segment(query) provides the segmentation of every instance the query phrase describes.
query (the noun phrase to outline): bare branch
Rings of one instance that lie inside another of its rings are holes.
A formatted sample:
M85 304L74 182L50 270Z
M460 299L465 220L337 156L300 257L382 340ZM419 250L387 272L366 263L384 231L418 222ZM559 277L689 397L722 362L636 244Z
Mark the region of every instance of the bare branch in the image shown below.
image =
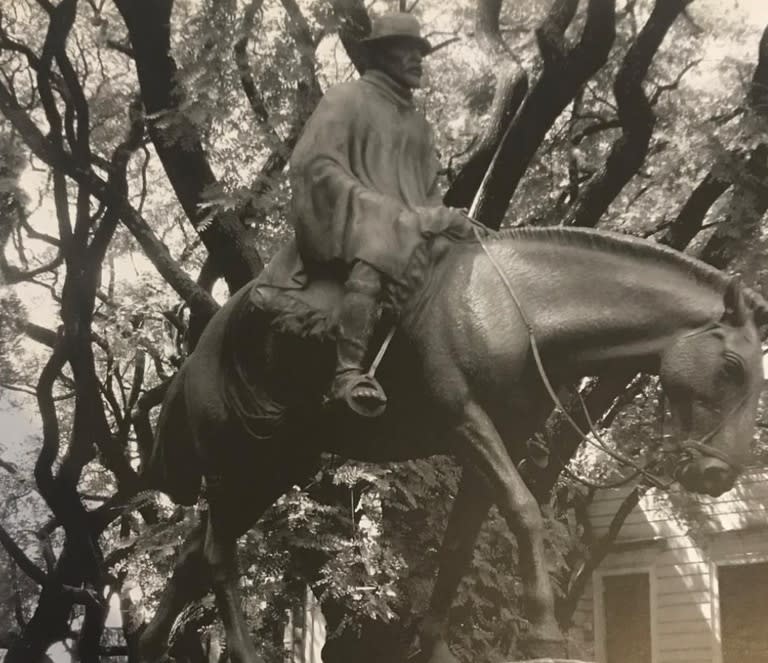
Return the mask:
M494 228L498 228L506 212L513 194L544 138L558 117L582 87L606 61L615 37L615 0L590 0L587 9L587 16L578 44L570 45L564 36L578 3L571 0L556 0L537 32L543 63L543 70L501 139L501 145L493 169L484 185L477 211L478 219ZM458 190L452 186L445 198L447 204L466 207L477 191L465 186Z
M138 398L130 416L136 435L139 452L143 465L147 462L151 454L154 440L154 435L151 427L149 415L152 409L161 404L171 383L171 378L147 391Z
M315 50L315 43L309 25L296 0L280 0L289 18L289 31L297 47L299 58L304 74L298 85L297 96L297 123L303 125L319 101L322 93L316 74L317 65L314 54Z
M31 322L25 321L22 325L22 330L28 337L37 342L48 347L53 348L56 340L56 332L54 331Z
M366 52L359 41L371 32L371 21L363 0L331 0L335 19L338 24L339 37L347 54L358 72L362 73L368 65Z
M750 84L750 88L748 96L748 102L751 108L757 113L764 116L768 116L768 27L766 27L761 37L758 52L758 61Z
M258 123L278 145L283 142L269 121L269 113L263 98L259 92L252 74L247 49L251 34L254 29L256 15L261 13L263 0L253 0L245 8L241 25L241 35L235 43L233 49L234 57L243 91Z
M678 89L685 75L692 69L702 62L702 59L696 59L686 64L672 82L658 85L649 101L652 106L656 106L660 98L663 93Z
M24 385L19 385L6 382L0 380L0 388L16 392L34 396L36 393L35 389Z
M91 171L85 170L52 141L44 137L32 120L18 105L4 85L0 84L0 109L19 132L35 155L53 168L56 175L68 175L100 201L114 210L137 240L160 273L188 304L203 315L210 316L218 309L218 305L209 294L204 292L179 267L170 255L166 246L157 238L144 218L139 215L126 199ZM62 191L66 193L66 187L62 183ZM59 177L54 176L55 183Z
M656 120L651 104L643 91L643 82L652 61L672 24L691 0L657 0L650 16L625 56L614 83L614 92L618 106L618 116L623 130L622 135L613 145L604 165L593 177L568 215L566 223L582 226L594 226L611 203L631 178L637 173L646 157Z
M178 68L172 54L170 39L172 2L155 0L114 0L130 35L142 99L148 120L148 130L156 151L182 208L216 262L219 271L225 278L232 293L246 283L262 269L263 265L254 240L254 234L234 211L225 209L219 211L212 223L206 223L205 194L217 186L218 182L209 161L197 128L181 110L184 99L184 89L179 83L177 75ZM124 223L130 223L125 214L120 213ZM140 233L146 238L146 227Z
M0 523L0 542L16 565L29 577L39 585L43 585L47 581L47 576L24 552L18 545L4 527Z
M442 41L435 44L432 47L430 54L433 54L439 50L459 41L460 41L460 37L456 36Z
M605 558L610 551L626 519L639 502L642 497L648 490L648 486L636 486L623 501L611 520L608 530L600 540L589 546L586 559L572 579L566 595L558 606L558 620L562 626L569 625L579 600L592 577L593 572Z

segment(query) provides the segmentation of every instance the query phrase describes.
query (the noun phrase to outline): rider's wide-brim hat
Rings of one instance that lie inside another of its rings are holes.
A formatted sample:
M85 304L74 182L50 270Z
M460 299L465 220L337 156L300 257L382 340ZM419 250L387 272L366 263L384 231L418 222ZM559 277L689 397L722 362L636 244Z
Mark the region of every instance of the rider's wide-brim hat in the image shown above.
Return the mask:
M372 23L372 30L369 36L361 40L361 44L369 48L374 48L378 46L383 46L390 42L399 41L411 41L416 44L425 56L433 50L430 42L425 38L421 36L421 27L417 17L407 13L391 13L375 18Z

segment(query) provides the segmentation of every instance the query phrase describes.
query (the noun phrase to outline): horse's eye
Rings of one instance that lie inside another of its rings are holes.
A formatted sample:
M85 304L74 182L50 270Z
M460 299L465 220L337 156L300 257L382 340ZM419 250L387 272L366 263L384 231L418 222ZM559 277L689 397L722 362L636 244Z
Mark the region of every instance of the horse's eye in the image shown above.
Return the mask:
M745 371L744 366L740 359L732 355L726 355L724 363L721 370L725 378L736 383L742 383L745 378Z

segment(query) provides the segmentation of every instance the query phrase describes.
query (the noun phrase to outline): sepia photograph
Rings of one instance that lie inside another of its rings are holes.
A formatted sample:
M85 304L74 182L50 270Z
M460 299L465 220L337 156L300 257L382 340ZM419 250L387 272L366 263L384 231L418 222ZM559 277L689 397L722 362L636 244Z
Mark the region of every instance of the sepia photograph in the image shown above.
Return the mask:
M768 663L768 135L768 0L0 0L0 663Z

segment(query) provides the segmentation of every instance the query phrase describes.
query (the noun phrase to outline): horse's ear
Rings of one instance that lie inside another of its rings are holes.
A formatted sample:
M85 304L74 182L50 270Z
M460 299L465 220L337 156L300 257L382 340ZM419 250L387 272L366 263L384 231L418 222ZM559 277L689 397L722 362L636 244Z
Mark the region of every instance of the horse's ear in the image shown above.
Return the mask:
M724 306L725 310L721 321L733 326L743 326L748 321L751 311L746 301L743 291L741 280L739 276L734 276L728 283L724 296Z

